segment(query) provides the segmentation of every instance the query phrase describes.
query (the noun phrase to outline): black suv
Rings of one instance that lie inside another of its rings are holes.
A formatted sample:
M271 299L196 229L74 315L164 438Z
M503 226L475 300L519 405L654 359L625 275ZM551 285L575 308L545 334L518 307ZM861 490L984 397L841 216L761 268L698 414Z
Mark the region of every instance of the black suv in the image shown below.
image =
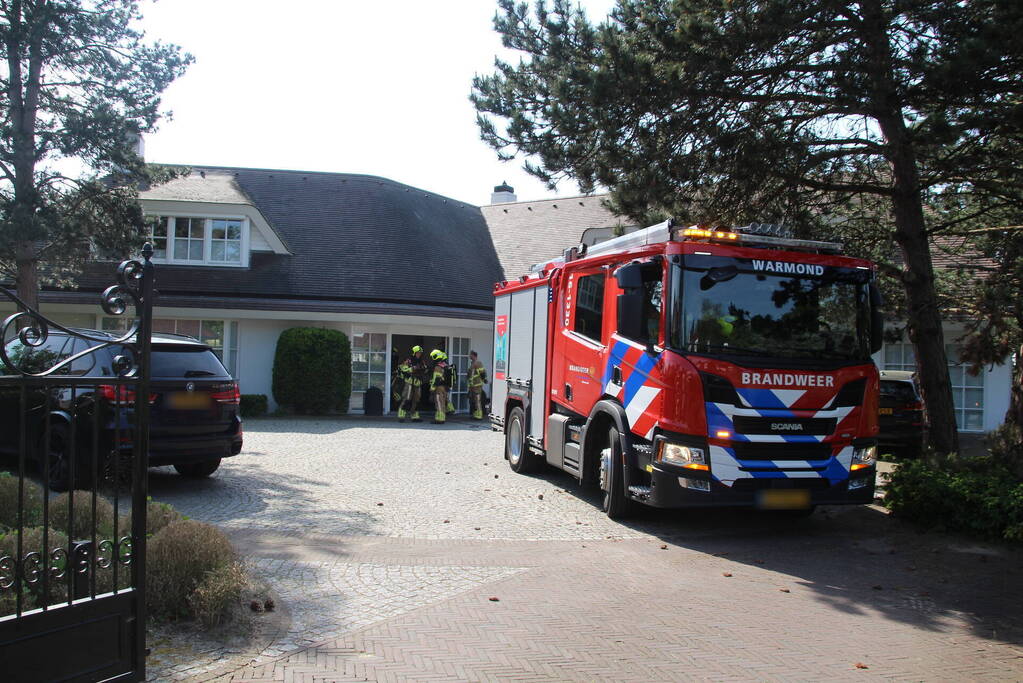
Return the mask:
M209 346L187 336L154 333L152 338L149 466L173 465L180 474L190 477L207 477L219 467L222 458L238 454L242 446L242 426L239 414L240 393L238 385ZM104 377L114 378L117 356L131 357L131 352L121 345L114 345L95 350L61 369L58 373L75 378L96 379L98 383L72 387L31 388L27 397L26 430L29 456L38 460L48 442L50 455L49 480L54 490L66 490L70 483L70 431L74 424L75 486L84 481L83 473L91 472L94 463L108 473L115 458L122 460L131 455L134 391L128 386L102 383ZM99 343L54 330L40 347L25 346L17 337L7 343L6 352L20 367L38 372ZM17 454L19 443L20 390L9 385L0 386L0 451ZM74 330L94 338L118 339L112 333L93 330ZM48 439L43 436L49 423Z
M915 373L907 371L895 371L885 370L880 372L879 429L878 439L880 451L904 457L918 457L923 445L924 427L923 404L915 383Z

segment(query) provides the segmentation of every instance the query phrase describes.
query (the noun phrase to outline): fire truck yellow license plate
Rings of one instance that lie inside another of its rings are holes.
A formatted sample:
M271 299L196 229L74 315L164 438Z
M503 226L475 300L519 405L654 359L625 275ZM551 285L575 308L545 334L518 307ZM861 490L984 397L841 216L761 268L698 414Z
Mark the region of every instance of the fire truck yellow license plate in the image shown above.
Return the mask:
M893 409L889 407L890 408L879 408L879 414L882 415L892 415L893 413Z
M765 490L760 492L757 501L759 509L804 509L810 506L810 492L807 490L789 489L791 490Z

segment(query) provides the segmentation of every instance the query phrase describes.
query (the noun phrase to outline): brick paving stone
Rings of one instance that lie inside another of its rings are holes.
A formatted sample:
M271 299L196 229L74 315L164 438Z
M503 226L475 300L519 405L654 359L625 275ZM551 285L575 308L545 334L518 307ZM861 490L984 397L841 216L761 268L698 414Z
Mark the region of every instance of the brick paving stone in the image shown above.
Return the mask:
M873 507L823 509L805 521L732 511L647 511L624 525L605 519L592 493L580 493L564 473L515 476L501 458L502 436L474 424L402 425L369 419L273 420L246 423L246 449L207 481L190 483L166 472L154 472L150 487L155 499L172 503L191 517L218 524L228 532L255 574L271 584L288 618L256 652L232 652L208 646L150 669L150 680L286 681L573 680L583 681L716 680L800 681L821 680L1023 680L1022 555L1010 549L958 544L953 538L918 534Z

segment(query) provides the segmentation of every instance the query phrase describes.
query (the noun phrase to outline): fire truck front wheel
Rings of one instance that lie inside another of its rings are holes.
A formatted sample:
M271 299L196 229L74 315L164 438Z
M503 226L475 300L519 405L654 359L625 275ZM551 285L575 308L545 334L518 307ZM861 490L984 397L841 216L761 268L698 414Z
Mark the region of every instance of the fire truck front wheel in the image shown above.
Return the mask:
M510 411L505 429L506 442L505 447L505 456L512 470L518 473L527 473L535 470L537 465L537 457L528 448L525 442L525 433L524 412L521 407L517 406Z
M600 452L599 471L599 480L600 486L603 491L603 510L610 519L623 519L632 513L634 504L628 497L625 490L624 473L625 462L620 433L615 426L610 426L608 433L608 440L607 447Z

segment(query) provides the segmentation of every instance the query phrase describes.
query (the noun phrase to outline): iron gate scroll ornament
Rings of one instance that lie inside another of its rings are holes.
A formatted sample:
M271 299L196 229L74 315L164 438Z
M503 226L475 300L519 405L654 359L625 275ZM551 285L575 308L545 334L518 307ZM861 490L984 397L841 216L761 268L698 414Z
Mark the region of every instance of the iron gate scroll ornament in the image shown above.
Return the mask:
M0 655L4 681L69 680L103 680L136 681L145 679L145 554L148 481L150 357L154 284L153 247L148 242L142 250L143 261L126 260L117 267L117 283L103 290L99 300L105 314L116 318L132 312L123 334L102 336L56 323L24 304L14 293L0 287L0 293L20 308L0 326L0 389L10 396L17 393L17 520L0 520L0 563ZM67 469L66 528L52 529L51 501L60 501L59 512L65 502L50 494L54 440L65 449L56 455ZM97 390L113 385L113 450L101 455L98 448L99 414ZM71 370L79 360L113 346L112 377L88 376ZM46 345L55 329L64 337L83 341L84 349L64 357L47 355ZM39 434L30 433L27 426L29 395L44 397L42 416L36 417ZM80 427L90 425L78 413L86 395L91 402L92 443L78 443ZM41 494L25 475L29 451L37 456L42 481ZM112 529L100 533L97 505L112 507ZM130 508L130 530L122 528L121 505L126 489ZM81 533L82 525L74 523L76 512L88 518L92 532ZM42 517L42 527L29 527L29 514ZM19 353L9 354L9 343L20 341ZM121 477L122 464L130 470L130 478ZM76 477L76 467L87 467L84 476ZM50 537L66 531L66 542ZM75 450L92 457L88 463ZM85 480L89 489L75 488ZM41 502L41 513L30 506ZM62 398L71 397L66 410ZM100 468L100 458L111 461ZM48 367L35 367L41 359ZM5 470L0 477L13 479ZM42 501L29 500L39 494Z

